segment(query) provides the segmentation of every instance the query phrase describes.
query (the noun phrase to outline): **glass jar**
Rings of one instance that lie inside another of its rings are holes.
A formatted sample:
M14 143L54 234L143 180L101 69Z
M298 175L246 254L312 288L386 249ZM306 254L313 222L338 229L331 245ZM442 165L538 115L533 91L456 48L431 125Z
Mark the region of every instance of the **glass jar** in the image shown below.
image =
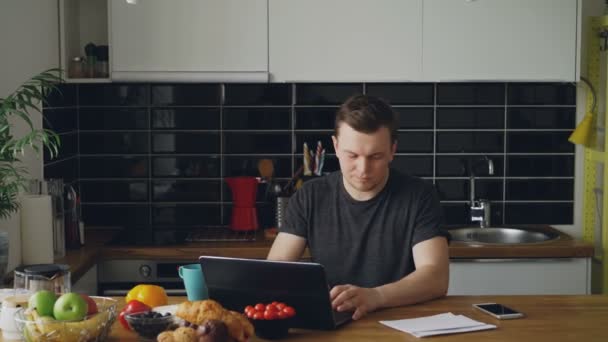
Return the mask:
M83 78L84 76L84 62L82 58L80 57L74 57L70 62L68 68L68 76L71 78Z

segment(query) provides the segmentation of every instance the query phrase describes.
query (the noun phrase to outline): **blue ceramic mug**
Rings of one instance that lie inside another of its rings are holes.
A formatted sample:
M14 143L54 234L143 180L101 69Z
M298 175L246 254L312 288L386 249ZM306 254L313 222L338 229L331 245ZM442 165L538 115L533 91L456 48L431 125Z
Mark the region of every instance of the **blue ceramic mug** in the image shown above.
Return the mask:
M183 279L187 295L188 301L194 301L208 299L208 292L200 264L189 264L187 265L180 266L178 270L179 276Z

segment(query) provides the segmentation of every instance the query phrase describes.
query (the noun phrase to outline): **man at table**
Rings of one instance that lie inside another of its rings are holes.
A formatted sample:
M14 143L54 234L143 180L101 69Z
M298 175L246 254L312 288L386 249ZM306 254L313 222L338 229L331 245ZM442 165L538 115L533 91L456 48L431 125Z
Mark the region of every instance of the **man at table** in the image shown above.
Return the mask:
M429 300L446 295L449 278L448 235L440 226L442 217L439 202L433 186L415 177L403 174L388 167L396 152L398 119L389 104L378 98L364 95L357 95L348 99L336 113L335 130L332 140L340 166L340 171L309 181L289 199L284 226L279 232L268 255L268 260L293 261L299 260L308 244L313 261L324 265L331 288L330 294L333 308L340 311L354 311L353 319L359 319L367 313L383 307L401 306Z

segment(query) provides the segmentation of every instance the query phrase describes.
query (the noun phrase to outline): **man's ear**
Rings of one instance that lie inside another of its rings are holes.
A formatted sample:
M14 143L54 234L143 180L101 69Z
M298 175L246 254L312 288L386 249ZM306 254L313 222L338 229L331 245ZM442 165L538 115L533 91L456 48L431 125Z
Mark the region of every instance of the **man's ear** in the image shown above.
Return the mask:
M397 142L395 139L395 143L394 141L391 147L391 151L390 160L392 161L396 152L397 146Z
M337 154L338 148L338 140L336 136L334 135L332 135L332 139L334 150Z

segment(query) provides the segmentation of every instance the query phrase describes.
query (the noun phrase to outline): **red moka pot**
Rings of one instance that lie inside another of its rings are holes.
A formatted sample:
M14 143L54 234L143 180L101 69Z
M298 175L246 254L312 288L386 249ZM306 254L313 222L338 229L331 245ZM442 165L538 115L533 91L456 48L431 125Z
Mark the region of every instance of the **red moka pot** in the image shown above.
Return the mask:
M224 179L231 189L233 205L230 229L238 231L244 231L255 230L259 228L257 215L256 202L258 179L254 177L228 177Z

